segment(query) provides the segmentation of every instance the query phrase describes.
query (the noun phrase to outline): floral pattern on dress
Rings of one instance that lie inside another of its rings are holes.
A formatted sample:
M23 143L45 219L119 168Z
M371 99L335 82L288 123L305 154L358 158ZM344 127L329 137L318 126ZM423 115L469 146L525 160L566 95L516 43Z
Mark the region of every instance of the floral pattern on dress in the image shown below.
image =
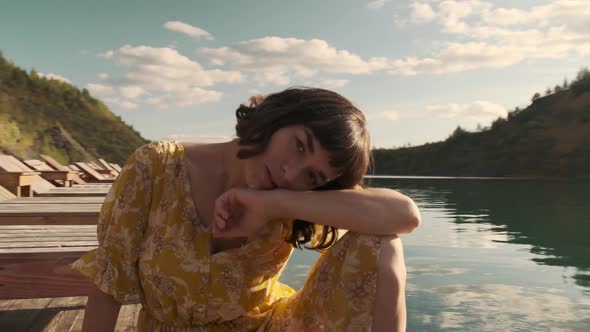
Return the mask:
M131 154L106 197L100 212L97 228L98 248L88 252L70 266L88 277L104 292L110 294L119 302L140 300L142 304L137 323L137 331L367 331L371 329L373 304L375 297L379 251L379 237L359 234L349 232L323 253L311 270L305 285L298 292L278 281L293 250L285 240L292 227L291 220L272 220L241 247L210 254L211 236L199 219L191 194L190 179L183 146L177 141L158 141L144 145Z

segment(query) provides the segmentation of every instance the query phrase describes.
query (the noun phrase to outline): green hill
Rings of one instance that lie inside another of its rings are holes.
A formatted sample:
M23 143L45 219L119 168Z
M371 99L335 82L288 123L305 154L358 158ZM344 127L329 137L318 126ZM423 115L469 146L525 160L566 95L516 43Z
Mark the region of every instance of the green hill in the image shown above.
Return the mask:
M374 149L375 174L437 176L505 176L590 178L590 72L586 69L582 69L575 80L570 85L556 86L554 90L548 89L545 97L535 94L532 104L523 110L517 109L509 114L508 118L499 118L489 127L477 132L469 132L459 127L444 141L419 146L396 149Z
M123 122L119 116L115 115L100 101L92 97L86 89L81 90L70 84L62 81L41 77L34 70L27 72L8 61L0 54L0 153L11 154L23 159L38 158L38 154L49 154L62 163L68 164L77 161L89 161L100 157L122 165L130 153L140 146L149 142L130 126Z

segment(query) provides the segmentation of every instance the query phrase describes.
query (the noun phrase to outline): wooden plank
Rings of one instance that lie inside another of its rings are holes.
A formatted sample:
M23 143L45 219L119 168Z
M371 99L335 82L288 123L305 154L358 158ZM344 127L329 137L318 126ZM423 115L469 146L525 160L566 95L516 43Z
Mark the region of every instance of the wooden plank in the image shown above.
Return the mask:
M53 326L51 331L59 332L64 331L71 331L71 329L78 316L84 312L87 297L70 297L66 298L62 298L61 303L63 308L59 316Z
M0 331L28 331L34 324L35 320L38 316L47 306L51 302L52 298L33 298L31 299L23 299L15 301L9 310L2 311L0 317Z
M76 317L76 318L70 328L69 332L80 332L82 331L85 309ZM50 332L54 332L52 331L47 331Z
M16 247L16 244L23 243L22 247L32 247L40 243L61 243L68 242L68 244L82 242L87 242L92 241L96 246L96 235L80 236L71 236L60 234L60 236L53 236L49 237L45 234L36 234L33 236L16 236L13 234L0 234L0 248Z
M54 169L52 168L44 162L36 159L31 159L29 160L22 160L24 161L22 162L31 168L37 171L53 171ZM65 170L60 170L63 171Z
M94 233L96 233L96 226L92 230L86 231L79 231L75 230L65 231L54 230L44 231L28 231L6 230L0 230L0 239L9 239L13 238L22 239L42 237L86 237L93 236Z
M69 170L71 169L67 167L58 162L53 158L50 156L42 154L38 155L49 165L55 169L58 170Z
M83 184L75 184L71 187L76 188L93 188L91 189L100 188L110 188L112 185L112 183L87 183Z
M142 305L138 303L139 304L126 304L122 305L117 321L114 331L117 332L123 332L136 331L136 324L139 313Z
M96 229L96 226L82 225L50 225L52 226L46 225L36 225L38 226L32 225L3 225L5 226L0 226L0 230L57 230L70 230L74 229L78 230Z
M57 248L59 247L45 248L18 248L4 249L0 249L0 254L4 255L5 254L27 254L46 253L50 254L55 253L83 252L97 248L94 246L88 246L84 247L63 247Z
M35 237L43 235L56 237L63 236L86 236L97 229L96 225L91 228L87 229L52 229L48 230L26 229L22 230L14 229L5 229L4 226L0 225L0 235L3 239L3 237Z
M99 208L95 211L62 213L64 212L51 212L29 213L0 213L0 225L96 225L98 220Z
M40 241L34 242L28 241L24 241L4 242L0 243L0 249L4 249L31 248L39 248L70 247L97 246L98 245L96 239L88 241L78 241L70 239L65 241Z
M74 195L78 195L86 193L99 193L105 195L107 194L111 187L112 186L107 186L109 187L61 187L52 189L45 193L48 193L46 194L57 193L73 193Z
M71 315L72 312L77 315L85 309L87 297L81 297L63 297L53 298L46 308L42 310L35 320L33 324L29 329L29 331L70 331L70 328L61 323L63 319L64 315Z
M2 201L16 198L17 196L5 188L0 185L0 201Z
M46 213L85 212L91 212L96 211L98 212L102 204L98 203L74 203L64 204L46 203L14 204L6 203L7 202L0 204L0 213L9 215L11 213L20 214L29 212L33 214Z
M109 176L104 176L101 174L96 170L86 164L81 162L77 162L76 165L92 177L97 180L102 181L114 181L116 177L115 176L107 177Z
M80 274L70 269L68 266L91 248L86 248L85 250L71 251L37 252L0 255L0 289L0 299L15 299L49 297L78 296L87 295L89 290L94 287L91 282Z
M0 167L6 171L11 172L23 172L21 171L30 172L34 171L14 157L9 155L0 155ZM56 187L48 181L38 176L37 176L33 185L32 186L34 191L38 193L45 192L52 188Z
M8 172L32 172L33 170L27 166L23 164L17 159L13 156L9 155L0 155L0 168Z
M104 169L112 170L116 171L107 161L101 158L97 159L97 160Z
M0 300L0 312L7 310L14 304L16 300L12 299L10 300Z
M42 194L38 194L35 196L42 197L70 197L74 196L95 197L106 196L108 192L104 191L97 191L75 192L55 192L51 191Z
M105 197L90 197L80 196L60 197L50 196L48 197L17 198L12 199L9 201L4 201L2 204L60 204L102 204L104 201Z
M122 169L121 166L115 163L110 163L110 164L116 171L121 172Z

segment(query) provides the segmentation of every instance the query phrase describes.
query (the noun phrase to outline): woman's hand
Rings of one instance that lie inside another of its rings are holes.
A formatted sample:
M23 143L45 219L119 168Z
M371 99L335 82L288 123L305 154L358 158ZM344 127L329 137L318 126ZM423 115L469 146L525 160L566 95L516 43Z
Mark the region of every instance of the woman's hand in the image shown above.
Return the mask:
M270 220L277 217L273 215L272 198L272 191L257 190L238 188L232 188L222 194L216 199L214 209L214 220L209 229L214 237L246 237L255 233Z

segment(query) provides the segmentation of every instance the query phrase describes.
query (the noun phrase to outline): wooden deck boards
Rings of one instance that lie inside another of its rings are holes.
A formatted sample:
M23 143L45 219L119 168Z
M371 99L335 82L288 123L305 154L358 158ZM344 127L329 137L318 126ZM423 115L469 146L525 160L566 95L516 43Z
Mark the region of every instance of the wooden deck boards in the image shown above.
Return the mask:
M76 272L70 270L69 265L86 252L97 247L98 243L96 237L96 225L10 225L4 226L0 225L0 289L0 299L16 299L63 296L78 296L85 295L92 286L91 282Z
M13 199L0 202L0 225L96 225L105 196L99 197L40 197Z
M57 332L67 331L76 332L81 331L87 297L62 297L58 298L45 298L14 300L6 300L0 301L0 331L23 331L38 332L36 331ZM141 305L136 303L130 303L122 305L118 318L115 331L119 332L128 331L136 331L135 324Z

